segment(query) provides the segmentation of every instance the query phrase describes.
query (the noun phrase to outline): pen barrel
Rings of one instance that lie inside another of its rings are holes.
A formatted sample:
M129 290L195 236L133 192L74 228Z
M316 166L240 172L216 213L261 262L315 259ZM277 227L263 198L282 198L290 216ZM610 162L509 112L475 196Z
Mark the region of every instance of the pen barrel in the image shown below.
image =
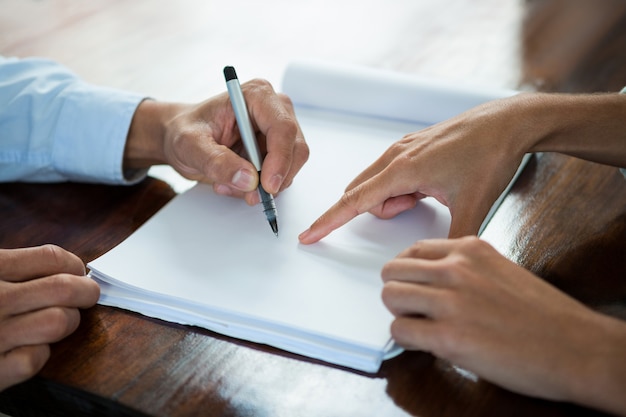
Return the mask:
M228 66L224 68L224 74L230 99L243 143L250 160L258 172L259 178L258 192L263 206L264 213L275 235L278 236L277 212L275 203L272 195L264 190L260 181L262 160L256 138L248 112L244 96L235 71L233 67Z
M256 142L256 138L249 115L244 97L244 96L237 78L227 81L227 88L237 123L244 146L250 160L257 170L260 170L262 165L262 161L259 149Z
M259 182L258 190L263 208L263 210L268 220L276 219L277 213L275 202L271 194L264 190L264 189Z

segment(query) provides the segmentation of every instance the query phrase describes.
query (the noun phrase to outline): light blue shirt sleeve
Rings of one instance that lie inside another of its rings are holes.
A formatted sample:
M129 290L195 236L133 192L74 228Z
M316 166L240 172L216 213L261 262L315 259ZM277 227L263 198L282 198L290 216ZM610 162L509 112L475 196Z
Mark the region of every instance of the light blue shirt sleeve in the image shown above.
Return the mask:
M137 106L145 97L141 95L88 84L66 68L52 61L38 58L19 59L0 56L0 181L55 182L67 181L127 184L139 181L146 175L146 171L124 173L122 167L124 148L131 121Z

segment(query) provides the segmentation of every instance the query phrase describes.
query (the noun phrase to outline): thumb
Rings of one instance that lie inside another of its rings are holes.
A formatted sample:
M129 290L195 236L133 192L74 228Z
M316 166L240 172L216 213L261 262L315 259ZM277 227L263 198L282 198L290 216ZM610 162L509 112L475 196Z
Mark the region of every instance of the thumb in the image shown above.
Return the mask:
M224 182L224 184L228 185L238 190L243 192L247 192L254 191L257 187L259 180L258 174L255 170L248 167L244 167L237 170L232 175L229 182ZM221 181L215 181L219 183Z
M246 193L255 190L259 181L258 173L254 166L247 160L242 157L226 146L210 142L186 157L190 170L198 172L200 178L192 178L203 182L215 184L215 186L226 187L234 191Z

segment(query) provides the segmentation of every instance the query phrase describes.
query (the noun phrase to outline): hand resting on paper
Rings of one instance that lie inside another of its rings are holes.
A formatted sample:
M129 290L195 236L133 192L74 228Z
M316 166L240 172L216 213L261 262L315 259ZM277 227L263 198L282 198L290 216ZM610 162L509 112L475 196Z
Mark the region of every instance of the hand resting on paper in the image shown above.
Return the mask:
M626 342L626 325L619 320L593 311L502 256L489 245L475 237L465 237L458 239L421 241L412 246L385 265L381 275L385 283L382 295L384 303L396 318L391 329L393 338L405 348L430 352L505 388L524 394L553 400L577 402L611 411L626 411L626 401L622 392L626 379L626 366L623 359Z
M80 319L79 308L91 307L97 302L99 295L99 287L94 281L85 277L85 267L78 257L56 246L44 244L44 246L21 249L0 249L0 390L30 378L42 368L50 354L49 344L56 342L73 332L78 326Z
M528 93L485 103L455 117L406 136L394 144L377 160L352 181L339 201L319 217L299 238L304 245L316 242L360 214L369 212L381 218L391 218L403 211L413 208L422 197L431 196L449 208L452 218L449 237L458 237L477 233L482 222L492 205L513 177L525 153L547 151L559 152L615 166L626 166L626 148L623 141L625 96L619 94L569 95Z
M213 184L214 191L222 195L243 196L250 205L260 202L256 190L259 179L257 171L245 156L231 103L226 92L197 105L186 105L146 100L139 105L131 126L125 152L125 167L129 169L139 169L166 162L187 178ZM267 153L264 158L261 181L268 192L275 194L289 186L308 158L309 150L296 119L291 102L285 95L275 93L271 85L264 80L252 80L242 85L251 119L261 146Z

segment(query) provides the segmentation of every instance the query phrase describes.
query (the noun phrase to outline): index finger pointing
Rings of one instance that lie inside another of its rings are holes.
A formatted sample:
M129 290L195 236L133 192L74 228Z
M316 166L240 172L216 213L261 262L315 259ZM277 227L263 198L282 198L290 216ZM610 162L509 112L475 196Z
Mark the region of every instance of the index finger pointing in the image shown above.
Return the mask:
M314 243L325 237L334 230L340 227L359 215L369 210L375 206L386 200L389 196L385 187L379 187L374 178L350 190L346 191L342 196L340 200L336 203L313 223L309 229L298 236L301 243L306 244Z
M299 241L304 244L311 244L320 240L336 229L340 227L358 215L360 213L346 203L346 199L342 198L323 214L305 231L299 235Z

